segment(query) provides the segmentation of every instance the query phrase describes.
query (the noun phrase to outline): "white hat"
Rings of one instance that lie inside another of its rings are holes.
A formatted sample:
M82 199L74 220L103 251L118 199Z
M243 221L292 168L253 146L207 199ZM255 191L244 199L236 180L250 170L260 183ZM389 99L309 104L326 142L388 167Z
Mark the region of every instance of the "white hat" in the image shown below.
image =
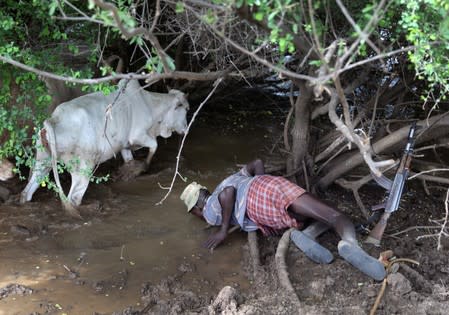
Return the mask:
M199 197L199 193L201 189L207 189L207 188L195 182L193 182L187 186L182 193L180 197L180 199L184 202L187 207L187 211L190 212L193 208L197 202Z

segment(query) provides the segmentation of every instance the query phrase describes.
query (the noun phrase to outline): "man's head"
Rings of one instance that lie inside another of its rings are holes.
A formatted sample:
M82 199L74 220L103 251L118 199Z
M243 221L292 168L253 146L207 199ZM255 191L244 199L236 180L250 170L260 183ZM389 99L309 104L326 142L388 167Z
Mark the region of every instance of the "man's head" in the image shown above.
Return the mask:
M187 186L181 194L180 199L185 203L188 212L192 213L198 216L202 216L201 212L205 204L208 194L207 188L195 182L193 182Z

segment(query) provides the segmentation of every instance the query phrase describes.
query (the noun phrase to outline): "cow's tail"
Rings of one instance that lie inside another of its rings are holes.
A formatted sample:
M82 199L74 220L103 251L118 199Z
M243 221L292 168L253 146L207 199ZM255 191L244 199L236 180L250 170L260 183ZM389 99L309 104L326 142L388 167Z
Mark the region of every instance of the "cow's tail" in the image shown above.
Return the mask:
M54 129L48 120L44 120L44 127L47 131L46 133L50 152L51 156L51 160L54 177L56 184L59 196L61 200L64 209L71 217L81 218L81 217L78 211L71 203L68 199L63 190L60 181L58 172L57 161L56 139Z

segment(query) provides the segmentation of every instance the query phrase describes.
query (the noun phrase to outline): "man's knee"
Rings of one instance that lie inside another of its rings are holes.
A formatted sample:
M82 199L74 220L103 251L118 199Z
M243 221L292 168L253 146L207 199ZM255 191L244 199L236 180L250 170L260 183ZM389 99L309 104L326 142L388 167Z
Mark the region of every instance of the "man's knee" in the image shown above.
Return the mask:
M334 225L343 227L348 226L353 226L353 224L349 218L344 214L340 212L337 212L335 216L333 217L334 223Z

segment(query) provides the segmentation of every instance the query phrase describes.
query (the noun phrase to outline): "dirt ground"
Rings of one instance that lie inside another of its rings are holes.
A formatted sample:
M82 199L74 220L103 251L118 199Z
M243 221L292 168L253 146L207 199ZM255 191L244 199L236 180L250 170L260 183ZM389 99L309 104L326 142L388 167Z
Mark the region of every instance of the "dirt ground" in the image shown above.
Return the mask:
M320 237L320 242L333 252L335 259L330 265L318 265L309 261L291 242L286 259L290 279L300 303L295 303L295 298L280 286L275 265L275 253L280 237L264 237L258 234L261 268L256 279L247 243L242 248L243 258L235 267L243 270L251 285L248 289L242 289L238 286L223 286L221 291L199 293L181 279L197 267L191 263L180 263L176 274L163 279L158 283L143 282L141 286L140 306L130 306L112 313L116 315L159 314L369 314L384 283L372 280L356 270L338 256L336 249L338 238L330 231ZM362 246L374 256L378 257L381 252L388 249L393 251L396 258L406 258L416 260L419 265L406 262L398 263L388 276L385 292L378 306L376 314L446 314L449 307L449 244L447 236L441 239L442 248L438 251L436 237L422 237L439 232L438 222L428 221L441 219L444 215L445 190L431 189L432 195L426 196L420 186L411 186L404 195L400 209L390 220L381 248ZM34 204L18 205L14 196L24 183L10 183L8 187L14 194L2 207L0 233L7 233L10 238L32 241L50 230L71 230L76 224L59 215L60 207L53 201ZM121 216L124 200L110 194L109 189L104 189L99 203L87 204L80 209L84 217L100 220L104 217ZM345 212L356 207L352 194L334 186L324 197ZM18 284L11 284L0 289L0 300L13 295L33 295L33 288ZM367 186L361 192L364 201L371 200L373 204L382 198L382 192L378 188ZM98 291L105 285L119 286L126 282L127 271L111 279L111 283L98 283ZM35 312L31 314L61 314L59 308L47 306L42 313ZM348 213L354 221L361 220L357 213ZM78 275L69 273L65 276L76 281ZM40 210L30 217L30 210L38 206ZM358 239L363 240L364 236L360 235Z

